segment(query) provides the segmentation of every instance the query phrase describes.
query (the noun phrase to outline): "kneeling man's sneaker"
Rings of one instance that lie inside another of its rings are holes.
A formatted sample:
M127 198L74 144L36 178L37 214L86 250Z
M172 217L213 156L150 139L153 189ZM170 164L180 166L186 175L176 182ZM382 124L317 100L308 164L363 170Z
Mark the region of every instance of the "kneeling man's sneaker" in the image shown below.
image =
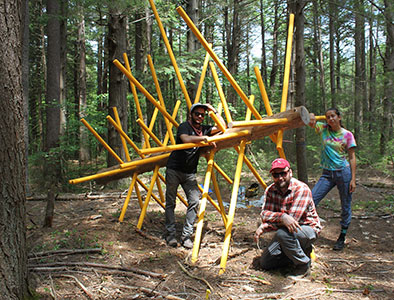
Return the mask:
M181 242L183 247L188 249L192 249L193 247L193 243L189 237L187 237L181 240Z

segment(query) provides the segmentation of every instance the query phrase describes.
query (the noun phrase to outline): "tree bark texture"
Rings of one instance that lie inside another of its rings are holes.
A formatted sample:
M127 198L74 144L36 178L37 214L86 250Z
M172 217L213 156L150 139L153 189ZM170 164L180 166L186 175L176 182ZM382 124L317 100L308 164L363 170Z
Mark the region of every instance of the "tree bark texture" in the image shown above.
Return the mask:
M383 113L381 134L380 145L380 152L382 155L386 153L387 142L389 141L390 137L390 129L392 129L392 125L390 119L392 111L392 107L394 100L394 91L393 87L394 83L394 26L393 22L394 18L394 13L393 11L394 7L393 3L389 0L385 0L385 9L384 13L387 30L386 47L384 66L384 74L385 78L384 83L384 87Z
M0 294L2 299L26 299L28 295L28 282L25 221L25 205L26 193L25 189L26 175L26 157L24 135L25 129L24 116L25 104L23 98L22 71L21 61L22 53L22 4L22 0L5 0L0 3L0 82L0 100L2 104L0 115L2 122L0 129L0 183L1 187L0 202Z
M305 106L305 83L306 81L305 72L304 34L304 14L303 9L305 4L304 0L297 0L295 6L295 49L296 57L295 62L296 72L296 89L295 106ZM306 128L304 126L296 129L296 147L297 171L298 179L308 184L307 160L306 155Z
M116 107L117 109L123 130L127 133L127 118L128 108L126 96L127 88L127 81L121 72L112 62L115 58L123 62L123 55L126 51L126 31L127 17L115 9L110 11L108 39L109 59L109 115L115 120L113 111L113 107ZM108 144L123 160L125 156L120 137L115 128L111 125L108 126ZM112 166L118 163L111 155L108 155L107 162L107 166Z

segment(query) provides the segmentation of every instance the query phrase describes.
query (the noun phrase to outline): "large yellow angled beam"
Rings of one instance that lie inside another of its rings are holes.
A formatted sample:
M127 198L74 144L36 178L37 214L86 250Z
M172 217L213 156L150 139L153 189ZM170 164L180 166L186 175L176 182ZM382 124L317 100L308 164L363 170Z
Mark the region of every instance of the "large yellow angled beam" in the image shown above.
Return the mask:
M290 71L290 67L292 52L293 31L294 27L294 14L290 14L289 21L288 33L287 44L286 56L285 63L285 67L283 83L282 96L280 113L286 110L289 83Z
M148 55L148 61L154 81L157 93L160 103L163 108L165 108L165 103L163 99L159 83L157 77L156 73L152 59L150 55ZM165 123L170 140L172 144L176 144L174 137L171 130L171 124L165 117L164 119Z
M123 130L116 122L117 121L113 120L111 116L106 116L107 120L112 124L119 133L126 141L126 142L130 144L132 148L136 151L139 156L144 157L144 156L141 152L141 151L138 147L127 135Z
M212 170L213 166L213 161L215 153L215 151L211 151L209 157L207 165L207 169L205 175L204 186L202 195L202 199L200 201L199 212L197 217L198 217L196 230L192 253L192 257L191 262L194 263L197 261L197 257L198 255L202 232L205 212L206 208L207 199L211 177Z
M124 218L127 208L128 205L131 197L132 191L135 185L138 174L136 173L134 173L132 179L132 180L129 187L127 195L122 208L121 213L118 220L120 221L118 222L123 222Z
M96 138L104 147L119 163L123 163L123 161L114 151L101 137L90 125L86 120L82 118L81 121Z
M148 92L128 70L116 59L113 62L124 75L130 79L133 83L145 96L163 115L166 118L175 126L178 127L179 125L177 121L173 119L171 115L161 106L159 102L154 99L152 95Z
M230 111L221 85L215 66L213 62L211 62L209 63L213 78L221 101L227 122L228 123L232 122L232 119Z
M190 109L191 105L191 101L188 93L177 64L176 60L169 42L160 18L153 0L149 0L152 9L159 27L162 37L166 47L172 63L175 71L183 93L187 104L188 109Z
M162 204L162 202L156 195L152 193L152 196L159 205L164 209L165 209L165 206L163 202ZM140 184L145 190L147 193L149 190L149 189L137 176L137 180L138 184ZM143 203L141 206L141 210L143 207ZM157 174L160 175L160 173ZM187 207L187 202L186 205Z
M261 115L258 112L252 105L251 106L247 97L240 87L231 74L220 60L211 47L191 20L181 6L176 9L181 16L187 24L191 30L199 40L203 46L210 55L215 62L219 67L230 83L241 98L244 102L251 110L256 119L262 119Z
M177 113L181 104L181 101L180 100L176 100L178 101L176 102L172 116L175 119L177 115ZM163 142L164 145L167 145L169 138L169 132L166 132ZM171 122L169 130L172 131L172 128L173 126Z
M168 157L170 154L171 153L166 153L164 154L155 156L138 160L135 160L133 161L120 164L120 168L123 169L129 169L132 167L133 167L149 163L154 163L158 161Z
M136 107L138 118L139 118L143 120L143 116L139 101L137 93L136 88L132 81L129 78L129 81L132 93L134 98L134 102ZM131 73L131 70L128 57L126 53L123 53L123 57L125 64L126 69ZM143 132L144 140L147 141L148 139L147 133Z
M128 161L132 160L130 158L129 152L125 139L121 134L120 136L121 140L124 151L125 152L126 160ZM118 112L116 107L112 107L114 115L116 122L121 129L121 122L119 117Z
M227 221L227 217L225 209L223 203L220 191L219 185L217 181L216 176L214 172L212 172L212 180L216 197L219 204L220 212L223 222L223 223L226 228Z
M187 143L167 146L151 148L149 149L142 149L141 152L143 154L148 154L164 152L179 150L191 148L196 147L203 147L210 146L209 142L215 142L227 140L237 137L241 137L249 134L250 133L246 130L242 130L238 132L231 133L215 136L211 136L207 138L207 142L191 143Z
M156 182L160 166L155 166L152 177L148 192L143 205L140 216L138 221L137 228L140 229L142 228L142 225L150 199L152 195L154 184Z
M283 129L278 130L277 139L276 147L280 157L286 159L286 158L283 147Z
M226 264L228 256L231 237L232 226L234 219L237 200L242 168L245 148L246 144L246 140L242 140L239 147L239 153L236 168L233 187L232 192L229 209L226 229L222 252L219 275L225 273Z
M132 170L134 168L133 166L129 168L119 169L112 170L87 176L69 180L69 183L72 184L76 184L92 180L94 180L111 176Z
M158 139L154 133L146 126L142 120L138 119L135 121L139 124L143 131L147 132L150 137L161 147L163 146L162 142Z
M210 57L208 52L207 51L205 58L203 65L203 66L200 78L199 83L194 101L194 103L198 103L200 98L203 85L206 73L206 72L208 65Z

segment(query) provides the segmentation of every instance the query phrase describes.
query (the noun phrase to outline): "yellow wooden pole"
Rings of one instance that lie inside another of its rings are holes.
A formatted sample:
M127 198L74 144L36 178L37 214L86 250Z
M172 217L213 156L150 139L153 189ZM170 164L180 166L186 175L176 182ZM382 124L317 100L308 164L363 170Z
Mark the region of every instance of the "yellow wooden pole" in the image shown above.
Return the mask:
M165 206L157 196L152 193L152 196L157 203L158 203L164 210ZM142 185L140 186L143 187L148 193L149 189L138 177L137 180L138 184ZM141 210L143 207L143 203L141 206Z
M322 120L326 120L326 116L324 115L320 116L315 116L316 120L318 121Z
M227 221L226 211L225 210L222 199L219 186L217 180L216 176L214 172L212 172L212 180L216 197L219 204L219 212L221 215L223 221L224 227L226 227Z
M120 136L123 148L125 153L126 159L128 161L132 160L130 158L130 157L128 148L124 137L120 134ZM118 112L116 107L112 107L114 115L116 122L121 129L121 122L119 117Z
M293 31L294 27L294 14L290 14L289 21L288 35L287 44L286 56L285 63L285 67L283 83L282 96L281 104L281 108L280 112L286 111L287 101L289 83L290 71L290 67L292 52Z
M187 104L188 109L190 109L191 105L191 101L185 85L178 67L176 60L169 42L167 37L165 31L153 0L149 0L149 2L153 11L155 18L157 22L164 42L166 47L173 66L175 71L183 93Z
M233 184L233 180L225 173L219 165L216 164L218 163L214 163L214 167L231 186Z
M134 173L132 179L132 180L129 187L127 195L122 208L121 213L118 220L120 221L118 222L123 222L124 218L127 208L128 205L131 197L132 191L135 185L138 174L136 173Z
M159 194L160 198L162 203L165 203L165 199L161 184L159 177L158 179L157 177L156 184Z
M206 71L208 66L209 60L210 58L209 53L206 53L205 59L204 61L202 70L199 83L196 94L195 98L194 103L198 103L200 98L203 85L204 79L205 79Z
M200 204L197 223L194 242L193 246L191 262L194 263L197 261L197 257L198 255L202 232L205 212L210 182L213 165L213 161L215 153L215 151L211 151L209 157L207 165L207 169L205 175L204 186L202 195L202 199L200 200Z
M261 76L260 70L259 70L258 66L255 66L254 69L258 84L263 101L264 104L266 109L267 115L270 116L273 114L272 111L269 101L267 93L265 88L264 83Z
M179 109L181 102L180 100L176 100L178 101L176 102L172 116L175 119L177 115L177 113ZM163 144L166 145L168 144L169 137L169 133L167 132L166 131L165 137L163 141ZM170 127L170 131L171 131L173 126L171 122Z
M129 167L131 168L117 169L96 174L74 179L69 180L69 183L72 184L76 184L84 182L101 178L103 178L129 171L133 169L133 166Z
M143 131L147 132L150 137L161 147L164 145L161 142L151 130L146 126L142 120L138 119L135 121L139 124Z
M185 21L191 30L199 40L203 46L210 55L215 62L219 67L230 83L241 98L244 102L251 110L256 119L260 119L262 118L256 109L252 106L250 104L247 97L233 77L222 62L220 61L218 57L209 45L198 29L187 15L185 11L184 11L182 7L177 7L177 11Z
M208 113L211 118L213 119L216 125L216 127L218 127L220 131L222 131L224 133L226 129L223 125L220 120L216 115L214 112L211 111Z
M135 191L137 195L138 202L140 207L141 210L143 206L143 204L142 199L140 191L138 187L138 184L135 184Z
M85 119L81 119L81 121L87 128L96 138L104 147L120 164L124 162L123 161L114 151L101 137L88 123Z
M283 147L283 131L284 130L280 129L277 134L277 142L276 147L280 157L286 159L286 158Z
M228 123L232 122L232 119L224 93L220 82L219 77L216 70L215 66L213 62L210 62L209 64L216 87L222 104L225 115L227 122Z
M107 116L107 120L112 124L119 133L131 146L137 153L139 156L144 157L144 156L141 152L141 151L138 147L127 135L123 130L116 122L116 121L111 118L113 117Z
M132 93L134 98L134 102L136 107L137 114L139 119L143 120L143 116L139 101L135 85L134 85L130 79L129 80L129 81ZM128 72L131 73L131 70L128 57L126 53L123 53L124 63L125 61L125 66ZM147 139L148 141L148 137L146 133L144 131L143 134L145 142Z
M156 181L158 172L160 167L156 165L153 173L151 182L149 188L144 204L138 221L137 228L140 229L142 228L142 225L150 199L151 198L154 186L154 184Z
M149 54L148 57L148 61L151 71L152 75L155 85L158 97L162 107L165 108L165 105L161 91L159 82L158 81L156 73L151 56ZM171 124L165 117L164 119L165 123L170 140L173 145L176 144L174 137L172 133L171 128L172 128L170 124Z
M167 146L163 146L147 149L142 149L141 152L143 154L150 154L164 152L171 152L177 150L181 150L196 147L204 147L209 146L209 143L204 142L200 142L198 143L188 143L172 145Z
M120 164L120 168L123 169L129 169L129 168L145 164L149 163L153 163L165 158L169 156L170 154L171 153L166 153L164 154L155 156L147 158L136 160L133 161Z
M219 274L223 274L225 270L228 255L231 236L232 224L233 224L236 207L237 200L241 174L245 149L246 141L242 140L239 147L239 153L236 168L233 187L228 216L224 242L223 245Z
M113 62L124 75L130 79L133 83L145 96L163 115L165 117L176 127L180 126L178 124L160 104L159 102L154 99L152 95L148 92L126 68L116 59Z

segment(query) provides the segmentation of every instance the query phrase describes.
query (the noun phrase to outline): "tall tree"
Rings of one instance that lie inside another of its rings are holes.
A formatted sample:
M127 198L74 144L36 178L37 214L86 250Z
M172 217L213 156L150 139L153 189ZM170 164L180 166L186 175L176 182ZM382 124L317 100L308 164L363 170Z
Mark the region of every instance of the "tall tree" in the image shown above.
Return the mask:
M186 11L191 20L198 26L199 22L199 6L197 0L187 0ZM191 98L193 102L196 94L199 81L199 77L198 72L190 76L191 80L188 80L187 85L188 93ZM195 52L200 48L200 44L196 36L189 30L187 32L187 51L191 54ZM194 67L198 67L195 64Z
M392 130L392 120L390 120L390 116L392 112L392 107L394 100L394 87L393 89L394 81L394 6L391 0L384 0L384 12L386 27L386 50L384 60L384 88L383 111L382 125L380 141L380 153L383 155L386 151L387 143L390 137L390 130Z
M336 99L336 92L335 71L335 24L336 26L335 20L338 14L337 11L337 6L335 2L334 1L330 1L328 5L329 7L329 58L330 80L331 102L331 107L335 107L337 106Z
M362 106L364 102L365 80L365 48L364 19L362 10L363 6L363 0L355 0L355 27L354 31L355 51L355 81L354 88L355 86L354 97L354 135L357 141L361 133L360 129L360 125L362 121Z
M0 100L2 104L0 115L2 122L0 129L0 181L1 188L0 207L0 292L3 299L20 300L28 298L28 278L26 244L25 204L26 194L25 188L26 164L26 157L24 135L25 130L24 117L24 107L21 58L22 54L22 20L24 1L18 0L5 0L0 3L0 79Z
M45 151L49 153L47 157L44 169L48 191L46 213L44 222L44 226L51 227L53 219L54 212L55 192L56 186L59 181L61 176L59 151L52 151L59 146L60 136L60 64L61 64L60 57L61 50L60 47L60 7L59 0L47 0L47 7L48 22L47 27L47 78L46 101L46 125L45 130L46 134L45 143Z
M127 83L121 72L112 62L115 58L123 62L122 56L126 51L126 31L128 18L123 12L118 1L112 3L109 14L108 31L109 68L109 114L114 120L113 107L116 107L117 109L123 130L127 133L127 118L128 108L126 96L127 88ZM123 160L125 156L120 137L116 130L113 126L108 126L108 144ZM109 167L119 163L112 155L108 155L107 160L107 164Z
M306 81L305 72L304 34L304 12L305 0L296 0L295 3L295 51L296 87L295 106L305 106L305 83ZM296 147L297 171L298 179L308 184L308 181L306 151L306 127L301 127L296 129Z
M375 39L377 38L376 36L374 40L374 23L375 19L374 14L374 6L371 5L371 12L369 18L369 76L369 110L367 118L369 126L369 131L372 135L375 127L375 122L372 117L375 112L376 85L376 78L377 74L376 72L377 68L376 63L376 53L377 55ZM378 34L378 31L375 32Z

